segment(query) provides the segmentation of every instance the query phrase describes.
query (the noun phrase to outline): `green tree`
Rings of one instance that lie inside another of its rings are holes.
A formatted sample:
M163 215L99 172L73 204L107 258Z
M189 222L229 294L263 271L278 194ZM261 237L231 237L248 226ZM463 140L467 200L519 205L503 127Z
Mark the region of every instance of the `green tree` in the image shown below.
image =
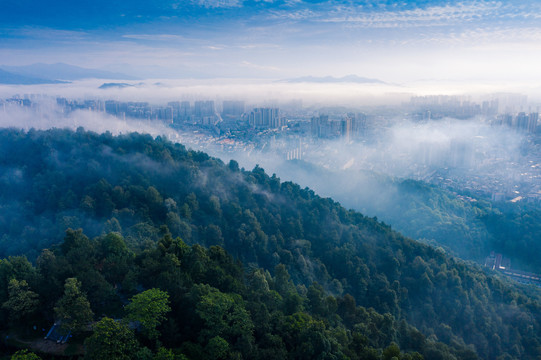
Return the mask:
M26 350L20 350L15 353L11 356L11 360L41 360L41 357L40 357L32 352L29 352L29 351L25 349Z
M39 304L38 295L29 289L28 283L24 280L19 281L15 279L10 279L8 286L9 299L1 305L1 306L9 312L9 317L14 321L21 319L24 319L33 314L37 309Z
M154 288L145 291L132 297L130 302L126 307L127 315L125 319L139 322L143 327L145 333L149 339L157 339L159 335L158 329L156 329L159 324L166 319L165 314L172 310L169 305L169 295L167 292Z
M399 346L395 343L391 343L388 347L384 349L382 354L383 356L383 360L387 360L398 359L400 358L400 350Z
M105 317L94 325L94 332L90 337L85 340L86 353L85 354L85 359L94 360L129 360L134 358L138 350L139 345L132 330L126 325L107 317Z
M229 294L223 293L214 288L210 288L209 293L203 296L200 301L196 306L196 312L204 321L206 326L201 332L202 341L210 341L217 336L223 339L230 344L236 344L241 339L246 339L249 343L254 341L252 337L254 326L249 313L245 308L242 298L236 294ZM247 349L238 349L242 351Z
M174 354L172 350L161 347L161 349L160 347L155 355L154 354L153 360L188 360L186 356L182 354L178 355Z
M81 290L81 283L75 278L67 278L65 284L64 296L57 302L57 306L54 308L56 317L62 321L62 328L75 332L78 332L84 330L88 324L93 320L93 313L91 309L90 304L85 294Z
M214 360L226 359L229 353L230 353L229 346L228 342L219 336L214 336L216 337L211 338L208 343L205 347L206 358Z

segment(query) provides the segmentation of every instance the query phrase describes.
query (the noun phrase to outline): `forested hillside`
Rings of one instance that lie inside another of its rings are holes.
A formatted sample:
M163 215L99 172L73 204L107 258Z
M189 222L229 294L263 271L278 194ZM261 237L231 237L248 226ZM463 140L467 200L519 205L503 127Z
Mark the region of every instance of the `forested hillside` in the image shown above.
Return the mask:
M541 211L538 205L519 202L496 202L456 189L456 192L415 180L394 178L366 170L330 170L299 160L282 163L277 170L295 180L339 201L343 206L376 216L400 232L410 237L442 246L459 257L481 263L492 250L506 255L511 260L514 268L541 273L541 259L538 255L541 251L541 244L538 240L541 236Z
M269 358L312 359L419 357L430 359L505 358L535 359L541 357L541 310L535 288L527 293L483 270L450 257L440 251L404 237L376 220L346 209L330 199L321 198L311 190L266 174L259 166L247 172L232 160L227 165L201 152L187 151L183 146L146 135L132 134L116 137L108 133L100 135L79 129L76 133L68 130L32 131L2 130L0 134L0 231L3 256L25 254L31 262L22 257L11 257L0 262L0 297L4 328L7 333L33 319L62 320L77 329L65 309L66 297L77 293L88 300L88 319L100 320L94 332L122 326L113 333L124 333L131 350L156 357L169 351L192 358ZM143 322L135 305L152 295L161 296L164 306L156 321ZM100 349L99 336L88 335L87 357L99 358L91 349ZM31 299L28 309L13 309L14 299L23 295ZM141 323L135 334L123 327L130 320ZM125 318L126 322L110 322L107 318Z

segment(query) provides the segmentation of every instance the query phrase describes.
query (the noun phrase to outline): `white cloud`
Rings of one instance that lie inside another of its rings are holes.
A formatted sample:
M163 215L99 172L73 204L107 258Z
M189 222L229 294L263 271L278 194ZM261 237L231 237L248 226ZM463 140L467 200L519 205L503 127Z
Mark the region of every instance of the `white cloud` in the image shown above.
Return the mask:
M260 70L269 71L278 71L281 70L277 67L273 66L269 66L254 64L250 62L246 61L242 61L241 64L242 66L256 69Z
M541 8L532 5L526 6L515 6L498 1L473 1L471 2L462 2L440 6L433 6L408 10L368 10L364 7L359 5L336 5L332 7L320 8L314 7L310 8L299 8L293 11L286 11L276 10L272 12L272 17L276 19L289 20L303 20L321 22L346 24L361 28L394 28L428 26L440 26L445 25L454 26L458 24L499 20L515 20L519 19L534 20L541 17Z
M80 31L62 30L49 28L39 27L34 27L29 26L21 28L7 31L10 36L15 37L21 36L25 38L31 39L44 40L52 40L60 42L63 41L81 41L88 40L90 37L89 33L84 31Z
M181 41L186 40L186 38L180 35L172 34L126 34L121 36L124 38L140 40L163 41Z
M192 2L198 5L203 6L207 8L224 8L239 7L242 5L240 0L192 0Z
M210 46L204 46L204 48L211 50L217 51L222 50L226 47L224 46L219 45L221 46L208 45Z
M329 18L321 21L355 23L363 26L375 28L384 27L424 26L429 25L455 24L457 22L480 20L485 17L499 16L502 4L498 2L480 2L476 3L459 3L455 5L438 6L430 7L423 9L419 8L412 10L361 13L357 13L342 9L331 13Z
M252 44L248 44L238 45L237 47L241 49L275 49L280 48L280 46L276 44L271 44L257 43L259 44L254 43Z

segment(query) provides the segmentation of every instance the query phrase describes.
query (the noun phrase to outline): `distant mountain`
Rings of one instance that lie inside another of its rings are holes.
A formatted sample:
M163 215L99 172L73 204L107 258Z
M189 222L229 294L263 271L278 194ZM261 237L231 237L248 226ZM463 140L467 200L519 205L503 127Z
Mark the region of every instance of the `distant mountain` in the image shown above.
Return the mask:
M40 77L31 76L18 74L0 69L0 84L21 85L47 84L67 83L65 81L53 80Z
M133 87L134 85L126 83L104 83L98 88L101 89L118 88Z
M374 79L370 78L360 77L356 75L346 75L348 76L338 77L327 76L325 77L318 77L308 76L289 79L281 80L281 82L296 83L301 83L305 82L314 83L375 83L384 84L386 83L378 79Z
M36 64L21 66L0 66L3 69L12 73L25 76L38 77L50 79L73 80L78 80L90 78L109 79L114 79L137 80L138 78L126 74L95 69L84 68L72 65L61 63L52 64L36 63Z

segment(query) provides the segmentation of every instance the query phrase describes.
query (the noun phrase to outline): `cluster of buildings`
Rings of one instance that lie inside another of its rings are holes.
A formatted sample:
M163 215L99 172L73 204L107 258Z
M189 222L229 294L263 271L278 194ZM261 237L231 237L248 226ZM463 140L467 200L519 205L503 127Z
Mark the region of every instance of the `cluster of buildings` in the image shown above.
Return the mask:
M511 263L510 259L506 258L501 254L493 252L492 251L485 261L485 267L498 272L520 283L538 286L541 287L541 275L536 274L514 269L511 268Z
M181 101L168 102L166 106L154 106L146 102L126 102L111 100L87 100L81 101L58 98L56 103L68 112L79 109L102 112L121 118L145 119L151 121L159 121L176 126L184 124L212 127L220 125L221 129L236 125L240 122L254 129L280 129L286 125L286 119L281 115L278 107L257 107L250 111L246 111L245 101L222 101L221 112L216 106L213 100Z
M344 138L347 143L366 134L367 126L367 116L362 113L348 113L340 119L329 119L329 115L325 115L313 116L310 121L310 135L316 139L325 139Z
M520 132L536 133L537 129L538 129L537 125L539 118L539 114L536 112L524 113L526 112L520 112L514 116L514 115L506 113L498 115L493 122L494 125L508 126L509 127L515 129Z
M355 153L355 166L394 176L414 178L448 188L461 188L497 201L541 202L541 143L535 140L541 131L537 112L502 112L497 110L503 106L506 110L524 108L523 99L504 98L477 103L470 101L468 97L446 96L412 97L404 107L379 112L375 109L368 113L353 112L344 108L313 109L304 107L299 102L268 106L247 106L244 101L232 100L217 102L212 100L174 101L158 106L145 102L126 102L117 100L49 98L44 100L51 101L65 114L78 110L106 113L119 118L132 118L147 121L158 121L186 134L182 141L195 141L203 146L218 146L222 151L233 152L270 151L286 160L305 159L317 164L324 163L329 145L339 143L356 149L358 144L364 149L362 153ZM427 140L408 144L408 148L394 147L389 140L389 131L395 124L396 119L411 119L412 108L421 109L418 113L437 123L437 116L470 116L474 114L493 114L483 117L484 121L495 126L505 126L525 134L529 142L520 158L509 160L509 150L504 143L499 149L489 148L488 152L482 142L493 141L480 136L471 136L466 139L452 138L449 143ZM43 97L31 95L0 100L0 111L12 105L42 112Z
M412 118L415 120L424 120L439 119L449 117L459 119L468 119L479 115L492 116L498 114L499 108L499 100L495 99L478 103L471 101L470 96L459 96L434 95L430 96L416 96L412 97L408 106L412 112Z

